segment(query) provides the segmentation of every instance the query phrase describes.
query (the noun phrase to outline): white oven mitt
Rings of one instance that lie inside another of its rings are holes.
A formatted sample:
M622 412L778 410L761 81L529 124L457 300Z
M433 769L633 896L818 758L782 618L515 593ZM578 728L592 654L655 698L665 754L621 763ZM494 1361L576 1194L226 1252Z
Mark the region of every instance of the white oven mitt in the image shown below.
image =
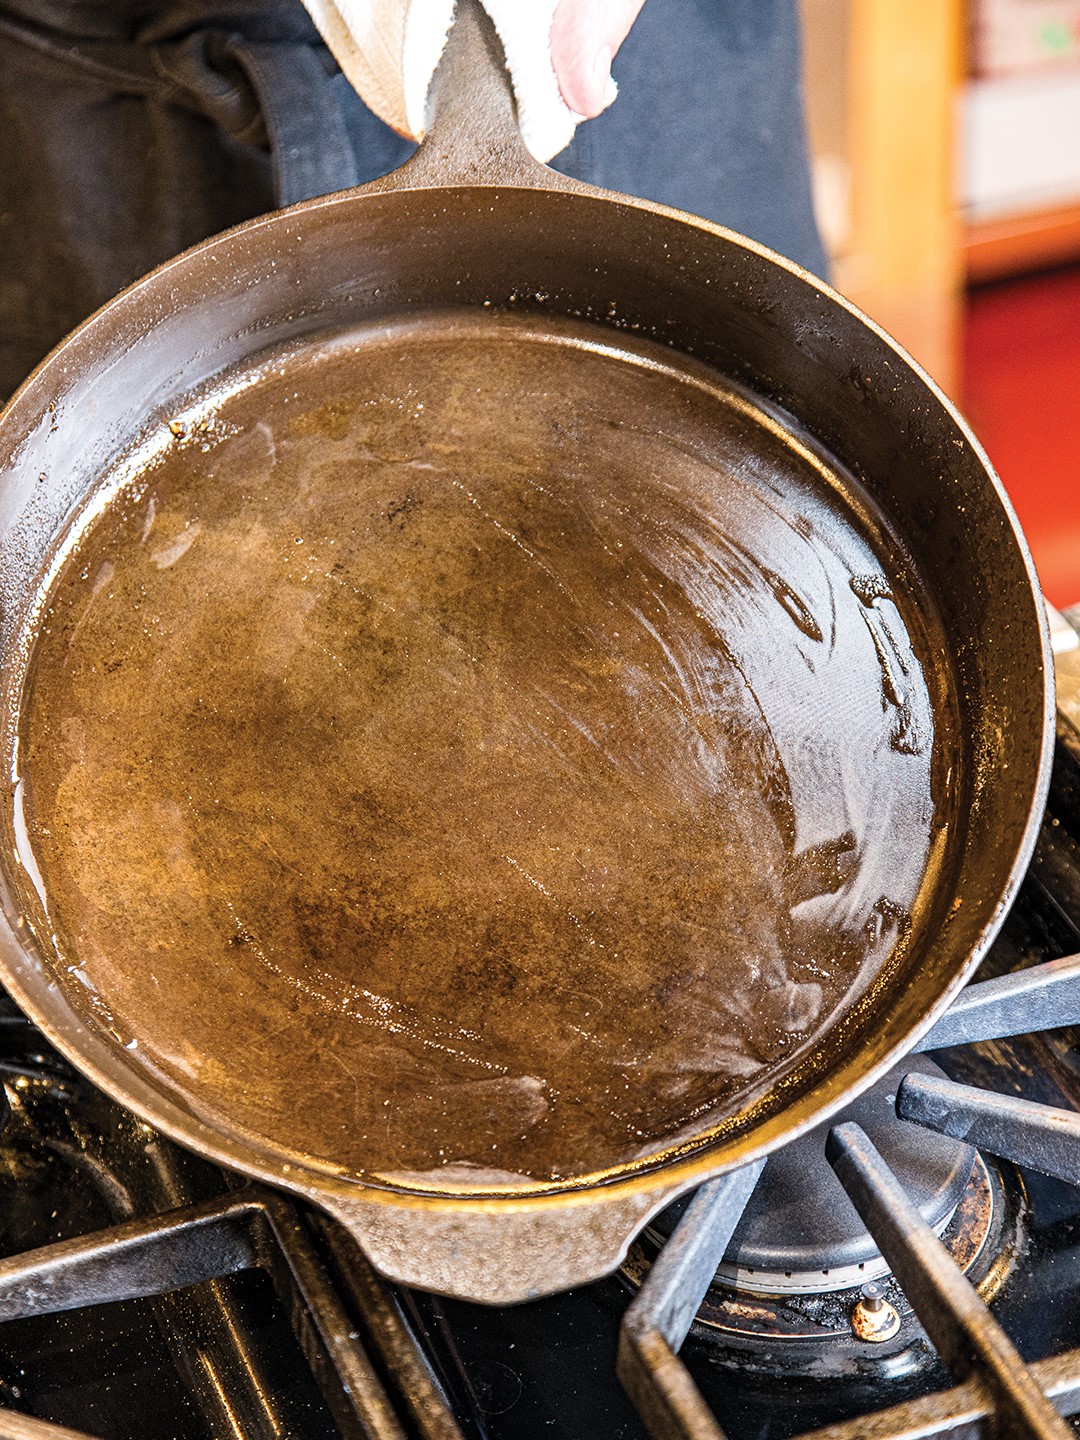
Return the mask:
M419 140L423 135L428 86L440 59L453 17L455 0L304 0L309 13L351 84L372 111L398 132ZM532 154L544 163L566 147L581 117L570 110L562 99L550 55L550 28L558 0L482 0L503 46L512 79L522 137ZM616 91L612 81L607 102L614 100Z

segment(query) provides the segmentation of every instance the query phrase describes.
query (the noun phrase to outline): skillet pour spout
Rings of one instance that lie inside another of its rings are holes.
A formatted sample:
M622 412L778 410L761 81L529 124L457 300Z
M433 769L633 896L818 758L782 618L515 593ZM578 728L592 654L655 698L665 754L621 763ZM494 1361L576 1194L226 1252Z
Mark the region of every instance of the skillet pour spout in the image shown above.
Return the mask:
M193 249L125 291L58 347L0 416L0 643L5 784L0 979L59 1049L112 1096L202 1155L305 1196L343 1222L385 1275L421 1288L503 1305L608 1274L648 1218L686 1189L756 1160L836 1113L914 1045L974 971L1002 920L1029 859L1048 784L1053 678L1044 611L1024 538L984 454L948 400L886 335L823 284L749 240L692 217L586 187L535 164L520 141L494 38L477 6L462 5L433 92L434 118L421 151L393 177L255 220Z

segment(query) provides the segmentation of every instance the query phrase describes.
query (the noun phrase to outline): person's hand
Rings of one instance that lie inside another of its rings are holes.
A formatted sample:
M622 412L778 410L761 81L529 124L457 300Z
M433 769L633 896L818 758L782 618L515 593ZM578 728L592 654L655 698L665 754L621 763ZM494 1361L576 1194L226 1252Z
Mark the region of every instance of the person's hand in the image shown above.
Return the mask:
M550 38L552 63L563 99L569 108L579 116L590 118L599 115L612 99L611 62L643 6L644 0L559 0L553 19Z
M597 116L615 99L610 64L645 2L639 0L481 0L500 37L513 82L522 137L535 158L545 163L569 144L578 120ZM400 134L419 140L424 133L428 88L453 17L453 0L335 0L303 0L349 81L374 113Z

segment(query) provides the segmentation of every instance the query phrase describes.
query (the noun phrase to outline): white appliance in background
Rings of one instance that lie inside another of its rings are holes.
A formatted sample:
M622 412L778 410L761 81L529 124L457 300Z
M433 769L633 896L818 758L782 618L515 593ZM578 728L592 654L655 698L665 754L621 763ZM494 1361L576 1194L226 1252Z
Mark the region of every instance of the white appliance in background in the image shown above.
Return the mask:
M964 91L961 120L962 134L959 201L974 219L1080 201L1080 61L1060 68L978 77L969 81Z

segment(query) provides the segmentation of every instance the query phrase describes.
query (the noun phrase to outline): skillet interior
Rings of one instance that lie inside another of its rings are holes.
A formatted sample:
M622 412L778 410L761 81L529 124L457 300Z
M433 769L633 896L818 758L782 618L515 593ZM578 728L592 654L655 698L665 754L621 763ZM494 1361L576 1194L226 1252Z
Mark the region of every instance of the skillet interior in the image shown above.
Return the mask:
M712 371L732 376L772 407L786 405L847 466L864 475L875 496L844 543L869 545L900 592L900 612L882 595L850 583L877 571L852 551L845 556L848 605L863 646L855 674L873 678L874 719L896 764L911 762L919 747L890 744L904 702L883 692L882 646L891 642L860 612L885 611L896 633L901 612L915 649L912 655L900 633L898 663L913 675L912 705L933 691L939 727L939 782L952 767L952 789L939 784L937 821L927 819L930 770L924 765L921 809L926 851L934 828L939 833L965 765L971 805L965 825L955 832L933 900L877 911L885 936L903 909L914 913L915 927L888 979L887 996L873 991L819 1051L813 1069L797 1068L764 1095L733 1136L731 1152L804 1124L897 1049L977 957L1028 837L1028 810L1040 784L1045 706L1041 632L1023 552L978 455L953 418L883 340L797 275L723 235L608 201L526 192L484 193L433 218L439 192L389 197L346 197L301 208L305 218L282 216L204 248L185 261L183 316L167 304L179 275L162 272L78 338L86 361L100 345L113 354L108 369L80 374L61 407L36 428L33 386L18 402L9 423L27 433L4 496L9 520L9 591L13 586L23 612L65 513L100 473L123 433L154 412L158 431L192 383L266 344L268 330L285 337L393 313L405 301L536 306L536 315L595 313L703 356ZM751 794L759 798L755 829L774 832L767 879L798 874L792 858L808 848L806 835L791 826L782 795L762 807L755 779L771 766L744 737L725 758L722 770L739 791L733 814L748 815ZM66 1029L84 1049L109 1058L105 1067L130 1098L162 1104L161 1082L121 1048L130 1035L85 1034L84 986L60 972L66 1007L50 997L45 1003L62 1042ZM783 614L794 645L774 657L790 670L797 648L823 626L802 593L805 568L791 571L805 535L775 565L758 555L754 585L769 571L766 603ZM618 1149L598 1150L573 1139L538 1163L514 1161L496 1168L547 1181L601 1165L630 1160L622 1132ZM799 481L784 477L784 462L773 458L756 476L734 446L724 462L743 490L776 483L785 501ZM342 1151L303 1144L265 1145L265 1125L228 1107L240 1130L264 1134L255 1147L265 1155L311 1155L333 1169L342 1164ZM404 537L422 505L399 510L395 493L372 492L373 513ZM580 344L542 346L544 356L574 357L559 382L598 374L596 357ZM594 471L577 477L576 507L614 470L622 478L627 469L615 444ZM669 416L670 453L692 454L695 417L674 404ZM170 1118L189 1134L203 1128L185 1086L168 1086ZM730 856L737 821L726 816L688 834ZM28 998L53 978L11 954L12 973ZM622 224L606 232L610 252L599 266L584 210ZM543 370L535 343L506 348L524 357L508 396L520 393L524 376ZM648 400L629 386L621 430L633 429L634 413L648 414ZM165 383L156 365L171 353L194 356ZM394 1169L424 1170L431 1155L386 1156ZM948 653L956 658L955 718L947 718ZM923 591L899 535L926 557ZM513 429L501 421L511 462L516 434L535 448L536 436L519 430L516 415ZM669 1115L665 1138L686 1140L686 1114ZM230 332L232 338L200 354L198 342L220 328ZM21 634L4 606L9 654L18 649ZM1012 611L1003 644L985 644L1007 611ZM541 236L561 233L566 253L548 254ZM770 894L771 915L788 913L791 896ZM865 733L858 715L835 709L832 718ZM656 465L649 499L663 493L662 466ZM366 242L359 276L355 241L362 224ZM725 408L717 395L682 408ZM922 920L943 926L932 948ZM319 290L323 304L317 316L303 314ZM142 339L136 333L157 313L161 323ZM784 979L800 986L821 983L801 973ZM663 1021L645 1017L654 1027L650 1044L656 1049ZM49 476L49 491L33 490L37 472ZM682 379L675 394L705 396ZM620 375L647 373L620 359ZM471 1177L453 1172L445 1180L467 1187ZM818 479L815 503L824 504L829 490ZM81 449L72 433L78 415L83 421ZM769 1062L784 1058L787 1031ZM243 322L258 318L263 328L253 335ZM527 639L542 642L542 626L535 624ZM726 432L738 432L728 404ZM174 572L195 558L197 541ZM792 447L776 446L791 467ZM885 518L884 531L874 525L877 507ZM611 653L611 636L593 656ZM288 243L304 234L303 252ZM931 677L919 692L918 670ZM1005 765L1012 784L998 784ZM646 1147L659 1136L635 1136ZM834 827L821 839L838 842ZM554 554L554 530L544 541ZM134 344L124 351L125 329ZM753 904L759 919L768 906Z
M85 1013L186 1093L201 1113L360 1175L507 1184L565 1179L629 1164L732 1119L773 1084L942 917L942 860L963 782L954 742L956 706L939 626L864 496L702 367L673 364L656 346L599 346L593 327L471 311L415 318L266 360L160 430L162 451L66 551L38 625L19 736L21 860L46 901L57 976L85 992Z

